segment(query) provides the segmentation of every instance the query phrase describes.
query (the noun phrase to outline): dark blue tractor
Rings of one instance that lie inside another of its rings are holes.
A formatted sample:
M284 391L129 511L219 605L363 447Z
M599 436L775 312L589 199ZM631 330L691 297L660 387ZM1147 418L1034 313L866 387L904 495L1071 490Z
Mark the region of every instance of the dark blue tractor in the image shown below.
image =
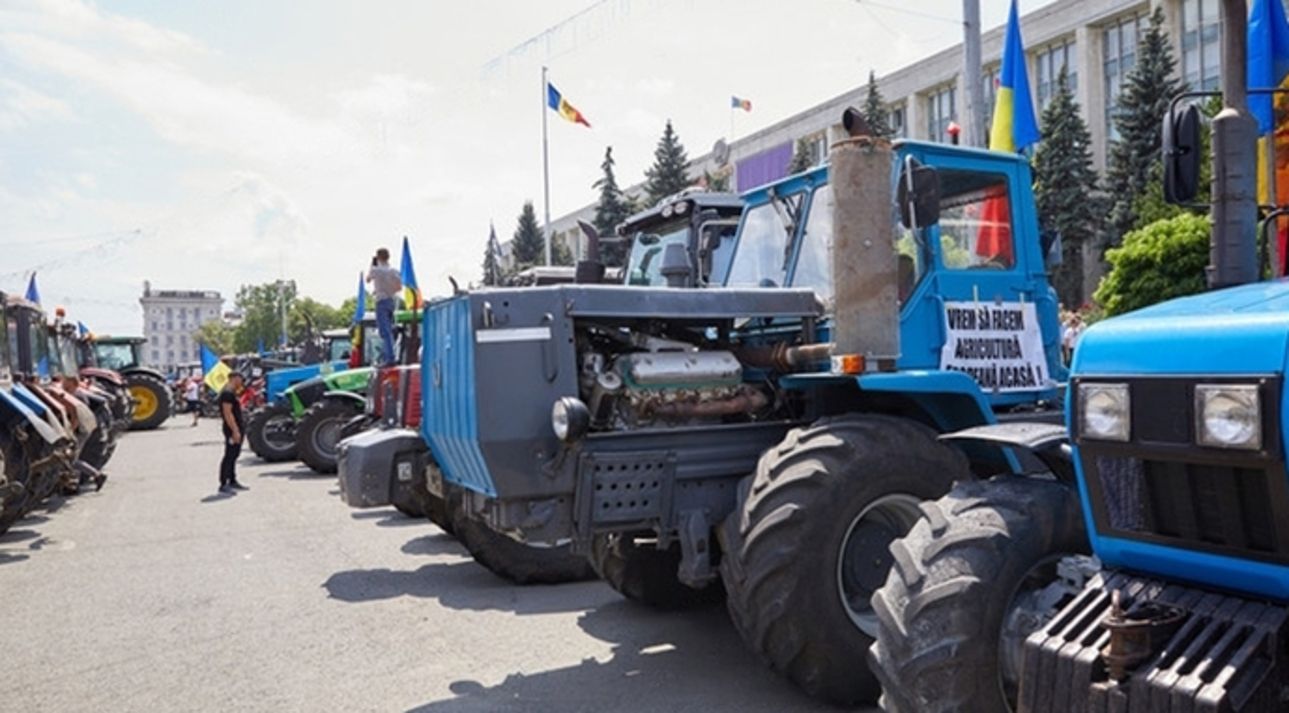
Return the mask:
M466 520L531 545L573 544L622 595L654 606L679 607L725 599L735 625L748 647L812 694L845 703L876 699L879 687L862 662L878 627L868 600L891 568L888 545L917 522L920 502L942 496L955 482L1016 465L1016 456L992 446L942 444L936 435L1047 411L1067 375L1060 362L1057 303L1045 276L1049 243L1039 235L1027 162L1011 155L911 141L890 144L858 136L835 144L830 164L748 194L723 289L676 289L595 285L468 293L426 310L423 431L432 451L430 488L456 488ZM680 281L697 270L695 256L678 244L660 252L659 272Z
M1254 125L1245 102L1243 1L1223 4L1224 56L1223 109L1213 121L1212 258L1209 293L1173 300L1092 325L1077 346L1069 380L1065 427L1032 423L980 428L951 436L960 443L991 444L1036 457L1045 467L1009 470L990 479L961 484L946 496L921 506L925 519L890 547L895 567L872 601L882 627L870 659L884 686L884 709L904 713L963 711L1054 713L1133 711L1241 713L1289 711L1289 474L1285 467L1287 372L1289 365L1289 283L1257 281ZM1165 194L1177 202L1193 203L1201 149L1197 110L1177 103L1164 128Z

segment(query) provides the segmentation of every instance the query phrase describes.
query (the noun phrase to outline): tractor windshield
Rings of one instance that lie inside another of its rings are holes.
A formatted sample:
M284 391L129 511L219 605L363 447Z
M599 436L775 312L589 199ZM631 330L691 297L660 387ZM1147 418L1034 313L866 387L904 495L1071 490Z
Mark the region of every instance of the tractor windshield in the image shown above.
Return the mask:
M940 169L941 190L940 239L943 265L949 269L1010 269L1015 263L1007 175L948 169Z
M64 366L62 359L62 352L60 346L60 340L55 332L51 329L45 329L48 359L48 375L54 378L62 377L65 373Z
M328 348L327 361L343 361L348 359L351 351L351 339L347 338L337 338L328 340Z
M5 337L7 344L6 350L9 366L13 368L21 363L19 356L19 327L17 322L16 315L12 312L5 313Z
M776 198L748 210L744 217L731 266L725 284L730 287L779 287L785 284L787 276L789 249L802 194L798 193L786 198Z
M689 219L685 218L660 224L649 230L637 232L633 239L627 274L627 284L634 286L665 286L665 280L661 274L662 255L668 245L678 244L689 247L690 229Z
M0 380L7 381L10 373L10 345L16 341L16 335L11 333L10 329L4 328L0 328ZM7 328L9 322L5 317L2 309L0 309L0 319Z
M32 313L27 322L28 340L32 350L31 359L37 375L41 377L50 377L49 346L50 336L47 328L38 314Z
M57 343L61 372L65 375L73 377L77 377L79 373L77 343L75 339L65 335L60 335L57 339Z
M97 343L94 348L97 362L99 366L106 369L120 371L136 364L133 348L127 343Z
M824 185L815 190L812 196L791 283L792 287L812 288L827 307L831 307L833 295L833 284L831 258L833 238L833 197L831 185Z

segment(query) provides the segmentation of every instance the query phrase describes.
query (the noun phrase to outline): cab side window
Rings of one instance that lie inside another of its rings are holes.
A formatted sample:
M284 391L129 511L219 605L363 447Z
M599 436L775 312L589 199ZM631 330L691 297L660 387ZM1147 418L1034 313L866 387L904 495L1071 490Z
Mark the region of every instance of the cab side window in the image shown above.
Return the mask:
M999 174L943 169L940 171L942 196L939 229L942 260L945 268L970 270L1009 269L1015 265L1015 255L1007 176Z

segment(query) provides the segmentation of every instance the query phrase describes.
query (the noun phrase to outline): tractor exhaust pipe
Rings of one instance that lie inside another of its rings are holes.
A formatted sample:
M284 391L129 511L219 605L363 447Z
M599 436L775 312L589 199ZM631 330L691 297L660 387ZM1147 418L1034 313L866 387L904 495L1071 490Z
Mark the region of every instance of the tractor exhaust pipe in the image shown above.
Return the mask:
M605 267L601 258L600 237L596 228L585 220L578 220L577 225L587 239L587 249L584 259L578 261L575 271L575 284L598 284L603 282Z
M1221 81L1223 107L1212 122L1212 229L1209 266L1206 270L1210 287L1218 288L1254 282L1260 279L1256 245L1258 209L1256 190L1257 153L1257 124L1248 109L1246 75L1247 39L1243 29L1247 14L1246 0L1221 0L1220 13L1222 58Z
M848 107L843 116L843 123L850 136L834 144L830 152L830 182L833 192L833 236L832 267L834 299L832 366L834 372L847 373L894 370L899 353L898 266L892 215L893 198L891 185L892 151L889 141L875 137L857 110Z

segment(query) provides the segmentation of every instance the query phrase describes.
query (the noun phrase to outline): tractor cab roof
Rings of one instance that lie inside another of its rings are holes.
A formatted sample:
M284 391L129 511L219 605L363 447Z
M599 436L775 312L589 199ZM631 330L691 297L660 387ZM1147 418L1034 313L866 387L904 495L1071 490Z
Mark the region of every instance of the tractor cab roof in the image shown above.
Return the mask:
M698 212L709 208L733 215L737 215L743 207L743 200L737 194L712 192L689 189L660 200L654 207L631 215L618 226L617 233L622 236L629 235L644 226L678 215L685 215Z

